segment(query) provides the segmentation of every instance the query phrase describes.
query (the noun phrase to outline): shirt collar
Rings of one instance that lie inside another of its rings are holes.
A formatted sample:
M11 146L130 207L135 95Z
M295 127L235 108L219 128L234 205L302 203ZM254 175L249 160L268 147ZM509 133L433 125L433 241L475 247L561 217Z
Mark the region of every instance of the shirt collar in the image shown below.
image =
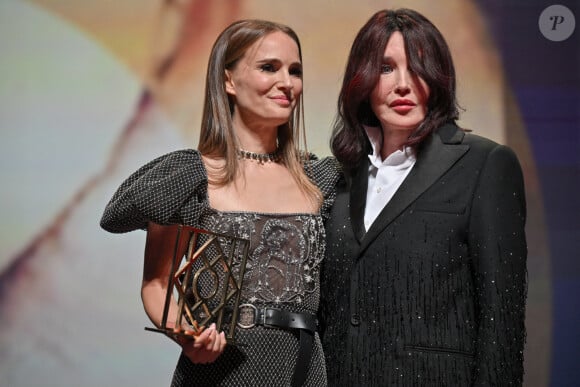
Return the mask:
M415 162L416 158L413 149L410 147L406 147L402 150L398 150L392 153L384 160L382 160L380 153L382 146L383 137L381 127L364 126L364 128L372 148L372 153L368 155L371 164L377 168L383 165L387 165L396 167L405 168Z

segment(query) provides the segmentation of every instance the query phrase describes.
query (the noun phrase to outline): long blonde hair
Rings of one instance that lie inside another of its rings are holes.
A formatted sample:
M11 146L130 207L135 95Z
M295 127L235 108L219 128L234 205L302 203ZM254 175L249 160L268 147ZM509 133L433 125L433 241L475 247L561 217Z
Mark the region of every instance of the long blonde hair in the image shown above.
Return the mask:
M241 59L252 44L261 38L273 32L280 31L291 37L297 44L301 61L301 46L297 34L289 27L282 24L261 20L242 20L233 23L219 35L212 49L207 68L205 96L198 149L202 154L211 157L221 157L225 158L225 164L216 177L212 178L211 183L218 185L224 185L230 183L234 178L239 169L238 150L240 146L234 133L232 119L234 102L225 91L225 70L233 69L237 62ZM302 191L315 202L319 205L323 199L318 187L309 180L304 171L304 165L309 153L300 151L299 144L301 137L306 149L306 138L303 126L303 101L301 96L288 122L278 127L277 139L281 157L280 162L286 166Z

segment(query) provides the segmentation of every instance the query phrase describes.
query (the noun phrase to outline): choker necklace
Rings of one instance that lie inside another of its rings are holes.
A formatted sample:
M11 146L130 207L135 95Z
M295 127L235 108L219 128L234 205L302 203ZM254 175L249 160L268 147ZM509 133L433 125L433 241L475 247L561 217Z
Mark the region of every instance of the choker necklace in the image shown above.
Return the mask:
M261 164L268 162L276 162L280 161L280 155L278 147L274 152L268 153L257 153L248 151L241 149L238 150L238 157L241 159L245 159L257 161Z

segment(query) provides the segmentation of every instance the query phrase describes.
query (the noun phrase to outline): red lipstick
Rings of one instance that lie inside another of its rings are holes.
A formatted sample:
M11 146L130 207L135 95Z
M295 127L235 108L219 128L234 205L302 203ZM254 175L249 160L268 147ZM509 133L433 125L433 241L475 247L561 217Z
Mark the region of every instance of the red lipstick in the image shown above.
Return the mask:
M406 99L397 99L392 102L389 105L392 109L399 113L406 113L413 109L416 105L413 101Z

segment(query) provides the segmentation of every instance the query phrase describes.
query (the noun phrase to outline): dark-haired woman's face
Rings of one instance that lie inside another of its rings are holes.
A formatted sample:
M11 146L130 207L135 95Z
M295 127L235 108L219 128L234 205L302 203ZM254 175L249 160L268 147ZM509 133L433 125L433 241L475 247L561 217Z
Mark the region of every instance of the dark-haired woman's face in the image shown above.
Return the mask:
M410 133L418 127L425 118L427 111L427 105L429 94L429 88L425 81L412 72L408 64L403 37L400 32L396 30L391 36L386 46L381 69L381 75L370 96L370 104L374 113L379 120L384 132L391 131L405 131Z

